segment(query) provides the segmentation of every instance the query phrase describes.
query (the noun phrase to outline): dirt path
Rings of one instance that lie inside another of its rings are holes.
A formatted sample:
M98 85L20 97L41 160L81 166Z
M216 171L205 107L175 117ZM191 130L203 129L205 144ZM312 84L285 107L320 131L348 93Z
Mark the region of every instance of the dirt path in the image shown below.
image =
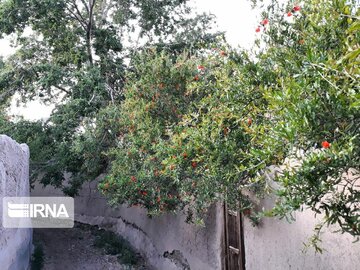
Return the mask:
M43 248L45 261L43 270L116 270L128 270L147 269L143 262L140 262L134 266L125 265L120 263L116 255L107 255L103 249L94 246L95 237L94 230L87 228L82 225L76 224L74 228L70 229L34 229L34 242L38 242Z

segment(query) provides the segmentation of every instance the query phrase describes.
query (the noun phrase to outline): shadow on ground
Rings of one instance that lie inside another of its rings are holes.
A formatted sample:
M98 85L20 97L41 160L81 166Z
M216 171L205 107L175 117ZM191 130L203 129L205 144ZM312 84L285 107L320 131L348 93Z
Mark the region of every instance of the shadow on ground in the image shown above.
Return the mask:
M68 229L34 229L34 242L38 246L42 247L44 255L44 261L43 270L62 270L66 269L87 270L149 270L143 258L131 248L128 242L111 232L100 229L96 226L91 226L79 223L75 223L74 228Z

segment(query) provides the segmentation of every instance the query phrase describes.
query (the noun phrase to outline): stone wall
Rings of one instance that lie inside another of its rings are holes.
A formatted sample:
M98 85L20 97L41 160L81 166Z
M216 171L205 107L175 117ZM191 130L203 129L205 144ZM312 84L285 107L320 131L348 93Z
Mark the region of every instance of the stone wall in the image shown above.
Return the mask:
M201 227L184 223L186 218L183 214L176 215L172 214L168 214L158 217L148 218L145 210L138 207L132 207L120 206L115 209L110 207L107 203L105 198L98 193L96 181L88 183L84 184L79 196L75 198L75 219L77 221L106 228L118 233L128 240L141 253L156 270L184 270L188 269L195 270L217 270L222 269L223 259L222 253L223 239L223 208L218 205L214 205L210 210L205 222L205 227ZM61 191L55 189L51 187L44 188L40 185L36 185L35 189L32 192L32 196L45 196L62 195Z
M26 144L20 145L10 138L4 135L0 135L0 219L2 223L3 202L2 201L3 197L20 196L30 196L29 175L29 150ZM5 229L2 225L0 228L0 268L5 270L19 270L28 269L30 260L32 243L32 229Z

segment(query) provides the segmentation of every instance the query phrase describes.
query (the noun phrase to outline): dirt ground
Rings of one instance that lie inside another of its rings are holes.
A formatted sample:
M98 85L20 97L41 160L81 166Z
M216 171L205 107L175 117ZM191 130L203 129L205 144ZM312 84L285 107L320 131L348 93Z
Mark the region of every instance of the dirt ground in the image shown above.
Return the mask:
M108 255L101 249L94 246L95 235L89 230L87 230L76 224L75 227L71 229L34 229L34 242L40 243L43 248L44 254L44 265L43 270L116 270L140 270L138 269L144 270L148 269L145 265L144 261L141 259L137 265L133 266L125 265L121 264L115 255Z

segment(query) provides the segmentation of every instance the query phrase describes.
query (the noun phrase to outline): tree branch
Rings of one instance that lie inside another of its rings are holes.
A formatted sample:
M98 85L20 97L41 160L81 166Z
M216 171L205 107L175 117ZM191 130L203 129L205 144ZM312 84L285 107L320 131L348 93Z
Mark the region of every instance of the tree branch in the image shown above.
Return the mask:
M81 0L82 3L85 7L88 14L89 16L90 12L86 2L84 1L86 0Z
M66 6L66 9L70 12L69 16L73 19L74 19L79 22L82 27L85 31L87 31L86 24L86 22L80 20L78 17L70 8Z
M81 14L80 9L79 11L77 4L76 6L76 1L72 0L73 7L75 8L77 13L84 23L86 21L82 15Z
M58 85L55 85L53 86L60 90L64 92L69 95L71 95L71 92L62 87Z
M95 4L95 0L89 0L89 20L87 26L86 40L88 57L89 57L89 61L91 66L93 65L93 61L91 47L91 40L93 24L93 9Z

